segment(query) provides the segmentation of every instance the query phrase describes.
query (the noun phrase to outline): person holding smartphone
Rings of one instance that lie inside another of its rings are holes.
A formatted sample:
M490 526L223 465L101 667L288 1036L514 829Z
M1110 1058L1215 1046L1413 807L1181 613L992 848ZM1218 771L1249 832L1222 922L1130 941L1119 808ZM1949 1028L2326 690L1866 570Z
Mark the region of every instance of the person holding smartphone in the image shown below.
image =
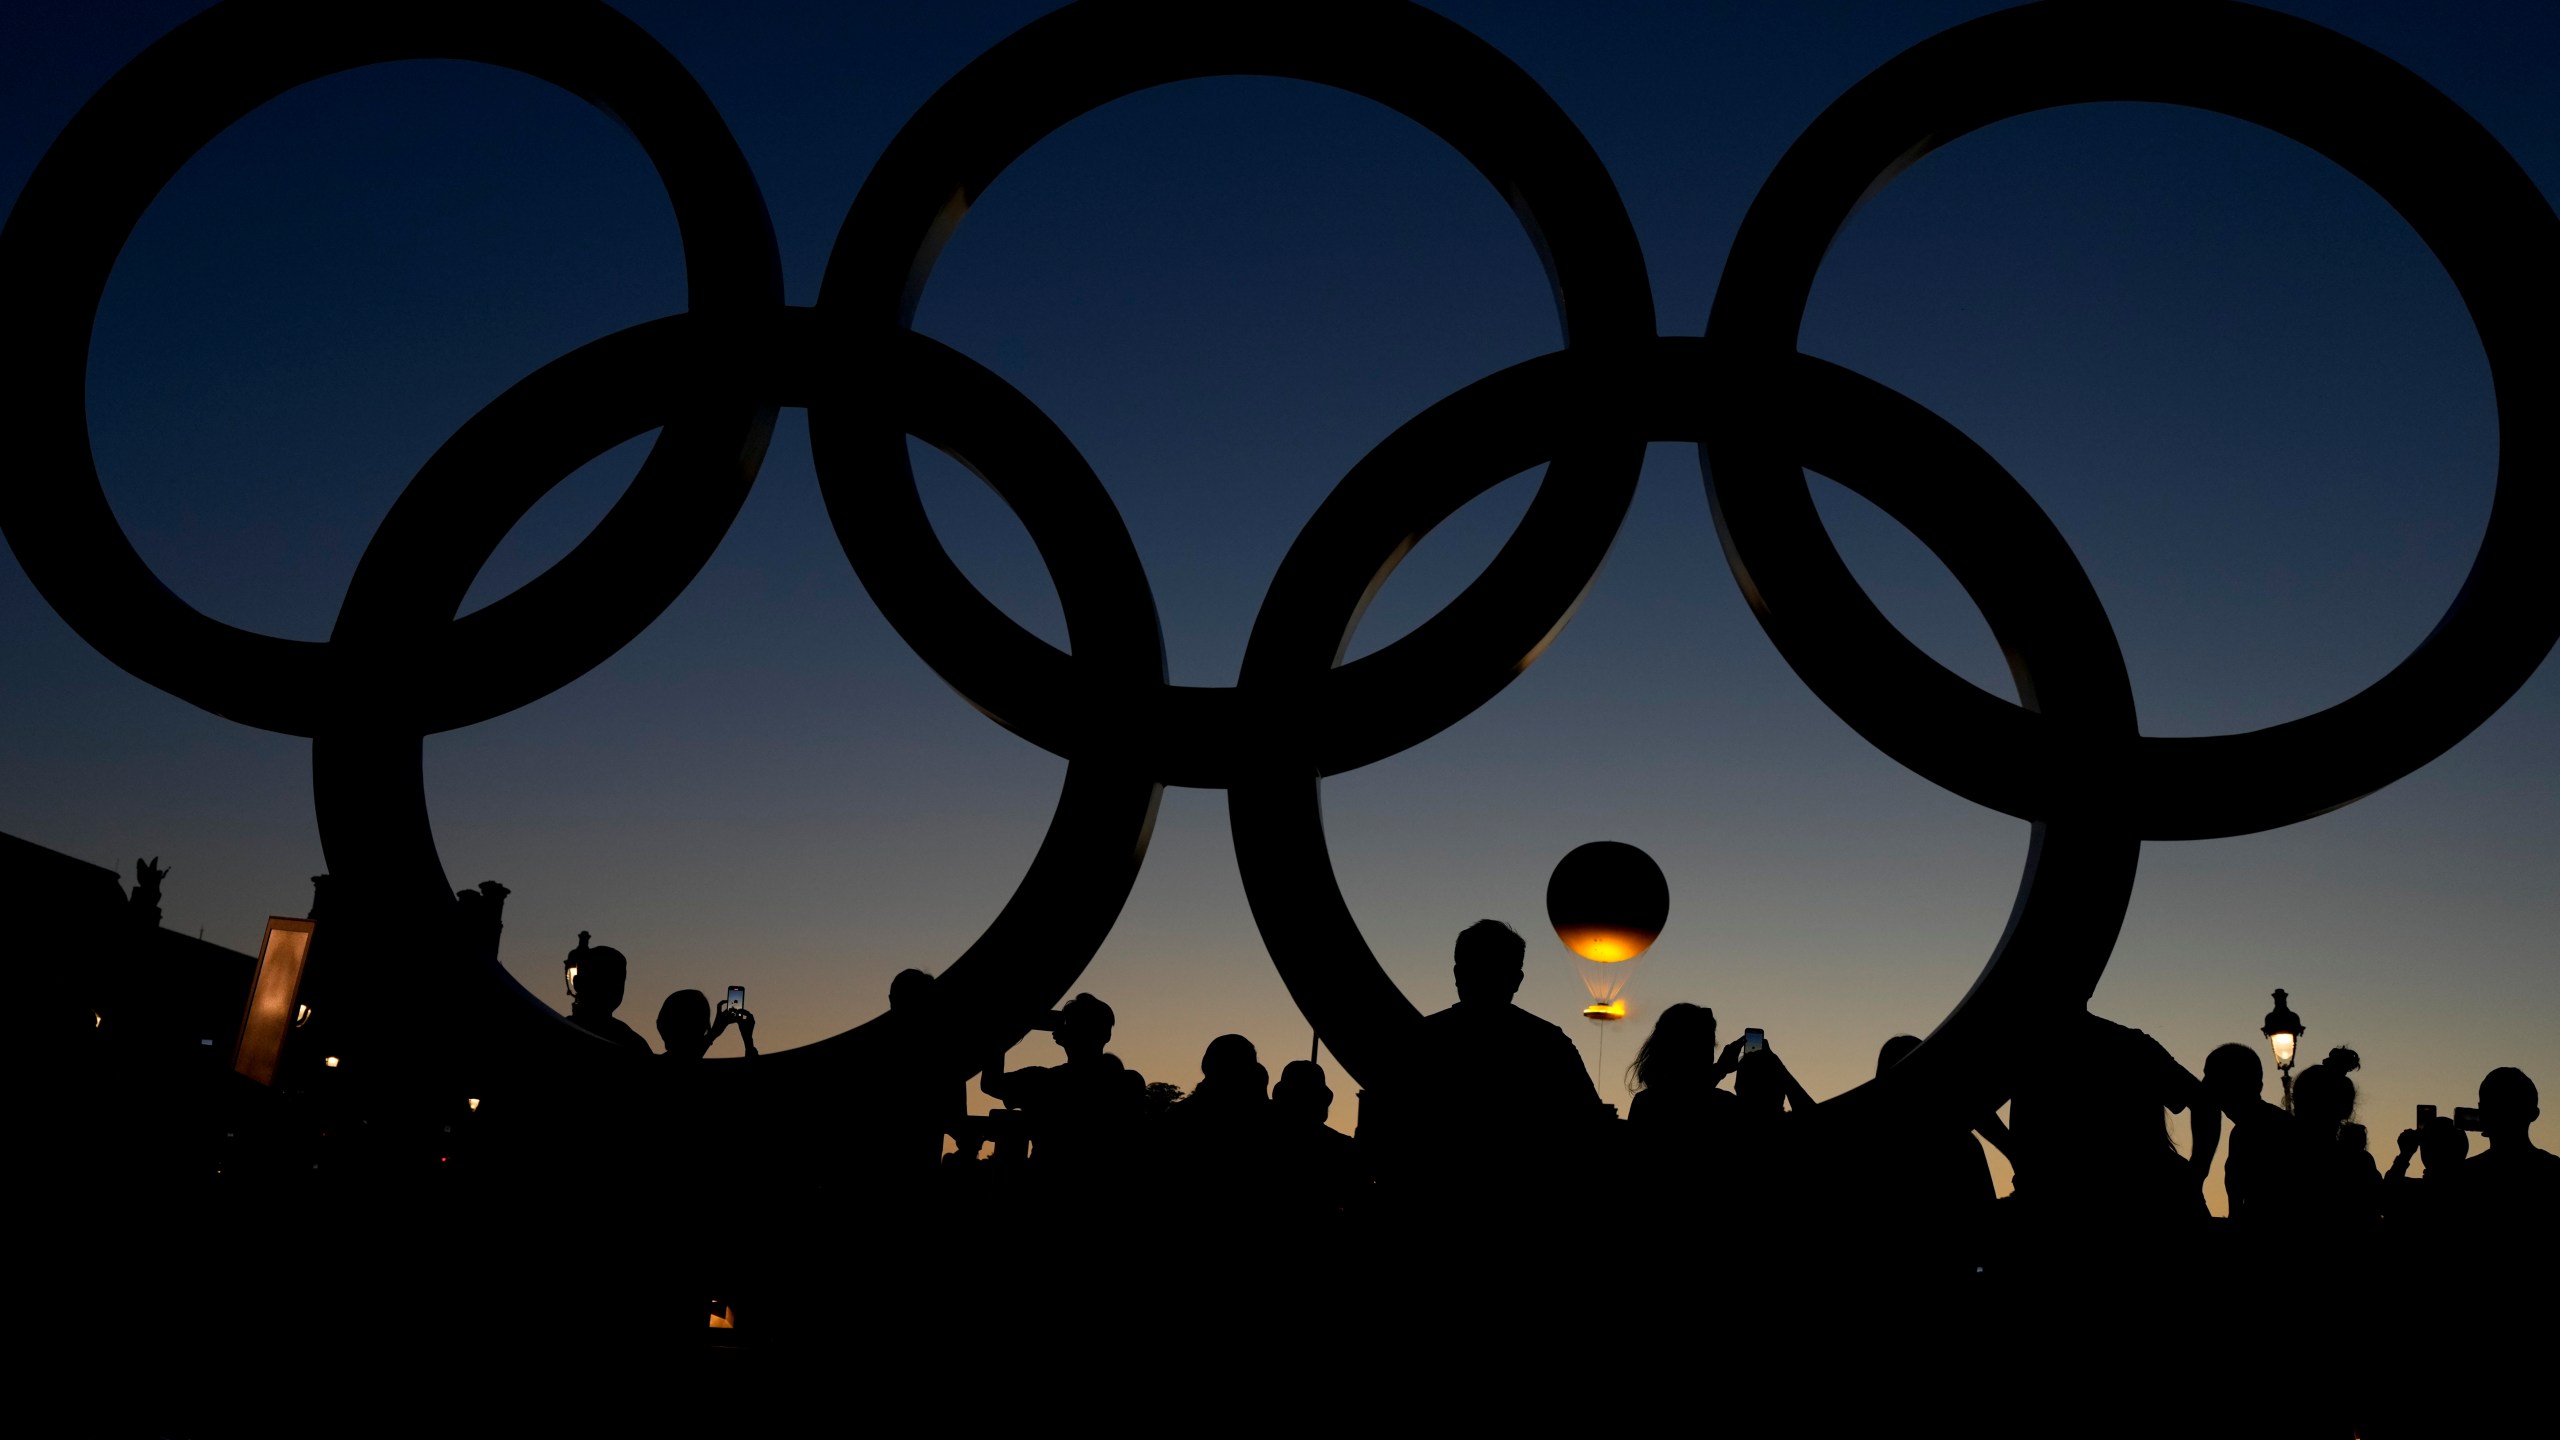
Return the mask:
M745 1056L753 1059L758 1053L753 1042L754 1016L743 1007L743 987L731 986L730 997L715 1012L706 994L696 989L673 991L662 1003L655 1023L666 1058L679 1061L701 1060L722 1032L734 1025L739 1029Z

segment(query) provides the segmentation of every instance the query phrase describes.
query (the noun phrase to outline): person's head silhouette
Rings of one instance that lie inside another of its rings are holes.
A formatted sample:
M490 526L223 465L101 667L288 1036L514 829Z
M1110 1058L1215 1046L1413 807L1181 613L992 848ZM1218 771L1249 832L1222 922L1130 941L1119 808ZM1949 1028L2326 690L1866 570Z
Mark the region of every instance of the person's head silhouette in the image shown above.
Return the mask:
M1501 1006L1510 1004L1524 980L1525 941L1505 923L1486 918L1460 932L1455 943L1453 971L1455 987L1462 1003Z
M593 1015L611 1015L624 1000L627 983L627 960L621 952L611 947L592 947L584 944L582 935L582 947L572 953L568 962L574 969L572 1012Z
M1713 1084L1718 1020L1711 1008L1681 1001L1663 1009L1628 1069L1626 1079L1631 1090L1638 1090L1687 1082Z
M2207 1055L2202 1078L2203 1088L2214 1105L2227 1113L2235 1107L2263 1098L2264 1068L2254 1048L2237 1042L2221 1045Z
M1327 1122L1334 1097L1322 1066L1314 1060L1298 1060L1287 1063L1271 1095L1275 1108L1288 1120L1321 1126Z
M700 990L685 989L670 993L662 1003L656 1018L656 1027L664 1052L671 1057L700 1058L710 1045L711 1003Z
M2520 1145L2530 1145L2529 1128L2539 1117L2538 1087L2524 1072L2514 1067L2500 1067L2489 1072L2480 1083L2478 1107L2483 1136L2494 1143L2511 1140Z
M2353 1116L2356 1092L2348 1073L2359 1067L2361 1058L2351 1049L2341 1046L2332 1049L2325 1060L2309 1067L2296 1080L2294 1092L2295 1113L2316 1134L2328 1135Z
M936 998L936 977L928 971L911 968L900 972L893 978L889 991L889 1002L891 1011L901 1013L922 1013L931 1009Z
M1919 1037L1908 1035L1895 1035L1884 1042L1879 1051L1876 1069L1877 1076L1881 1077L1923 1044Z
M1112 1038L1116 1017L1110 1006L1088 993L1079 993L1058 1011L1052 1035L1071 1061L1096 1057L1102 1054Z
M1249 1038L1236 1034L1218 1036L1208 1044L1200 1063L1203 1081L1216 1081L1242 1086L1247 1080L1246 1069L1257 1066L1258 1052Z

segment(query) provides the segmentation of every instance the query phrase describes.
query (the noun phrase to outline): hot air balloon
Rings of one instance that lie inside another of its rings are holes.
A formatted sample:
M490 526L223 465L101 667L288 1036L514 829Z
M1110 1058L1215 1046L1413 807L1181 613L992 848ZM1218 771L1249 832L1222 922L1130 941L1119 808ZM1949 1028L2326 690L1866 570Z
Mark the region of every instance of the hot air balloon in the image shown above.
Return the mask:
M1581 1013L1593 1022L1606 1023L1626 1018L1627 1008L1623 993L1638 958L1654 943L1666 923L1669 899L1667 882L1659 866L1644 851L1623 842L1595 841L1575 848L1556 865L1547 892L1549 920L1570 952L1592 1001Z

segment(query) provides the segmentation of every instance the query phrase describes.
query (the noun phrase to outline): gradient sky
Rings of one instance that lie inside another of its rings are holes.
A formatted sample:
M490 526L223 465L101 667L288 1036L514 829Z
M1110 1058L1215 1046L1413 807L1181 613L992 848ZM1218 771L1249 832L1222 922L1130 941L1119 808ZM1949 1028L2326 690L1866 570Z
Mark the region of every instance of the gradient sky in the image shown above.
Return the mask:
M2007 463L2062 526L2113 614L2150 734L2247 730L2338 702L2387 670L2435 624L2482 535L2496 450L2485 363L2448 280L2385 204L2310 151L2232 120L2158 107L2099 106L2017 119L1934 153L1859 215L1822 272L1805 345L1930 404ZM600 113L521 75L419 62L333 77L267 106L201 152L146 216L111 283L92 364L91 429L114 508L147 561L189 602L232 624L321 639L369 535L418 464L471 413L542 362L683 303L674 225L642 154ZM1436 398L1558 341L1535 255L1493 190L1428 134L1369 102L1293 82L1235 79L1154 90L1072 123L1001 177L941 260L918 326L995 368L1058 420L1126 514L1160 603L1176 681L1230 683L1264 587L1298 527L1359 455ZM1864 1079L1885 1036L1928 1030L1962 994L2006 920L2029 827L1937 790L1860 741L1789 673L1743 606L1714 539L1692 448L1657 445L1611 563L1562 641L1511 690L1437 740L1326 785L1335 861L1372 945L1423 1009L1446 1004L1448 937L1481 914L1510 919L1531 941L1526 1006L1566 1021L1581 993L1540 909L1547 869L1576 843L1610 837L1645 847L1672 879L1672 923L1629 990L1638 1018L1610 1036L1605 1095L1658 1007L1685 998L1764 1029L1817 1096ZM527 709L428 742L429 792L451 878L510 884L506 963L546 997L579 929L629 952L636 1026L668 989L746 984L768 1049L821 1038L875 1014L896 969L947 964L1001 906L1041 835L1065 764L979 718L888 631L833 544L794 410L729 540L671 612L596 673ZM2548 664L2504 710L2432 767L2349 809L2260 837L2152 846L2097 1009L2152 1032L2187 1062L2255 1032L2272 986L2290 988L2312 1052L2353 1043L2379 1152L2418 1102L2467 1105L2494 1064L2560 1080L2560 673ZM1548 87L1610 165L1646 248L1664 332L1697 332L1741 213L1788 142L1848 84L1982 5L1444 5ZM301 913L319 868L305 741L237 728L146 687L101 659L0 563L0 829L124 870L145 853L173 866L165 923L250 950L267 912ZM790 300L809 303L845 207L885 142L939 83L1044 6L681 5L625 7L695 72L738 134L777 219ZM1081 983L1118 1009L1122 1057L1187 1088L1210 1036L1247 1033L1275 1070L1308 1042L1249 920L1217 792L1174 790L1129 908ZM2560 170L2560 9L2324 2L2286 6L2397 57L2479 117L2550 194ZM11 195L82 99L194 5L19 2L0 17L0 194ZM2009 693L1990 635L1945 571L1875 510L1818 480L1832 533L1887 613L1961 674ZM1025 534L985 489L930 452L920 462L939 533L992 598L1063 646L1056 602ZM1455 593L1511 531L1531 482L1512 480L1433 534L1384 591L1357 648L1399 635ZM528 517L480 577L474 607L517 586L571 547L628 481L640 441L587 466Z

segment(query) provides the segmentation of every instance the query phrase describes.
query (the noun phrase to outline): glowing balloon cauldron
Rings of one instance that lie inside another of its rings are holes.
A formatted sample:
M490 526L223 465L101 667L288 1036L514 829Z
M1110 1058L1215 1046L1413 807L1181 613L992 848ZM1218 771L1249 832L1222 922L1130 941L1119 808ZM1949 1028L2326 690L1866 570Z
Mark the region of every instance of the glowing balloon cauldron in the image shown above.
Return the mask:
M1644 851L1622 842L1596 841L1575 848L1558 863L1546 892L1549 918L1559 938L1571 952L1592 1001L1581 1013L1595 1023L1624 1019L1628 1012L1623 993L1638 958L1656 941L1667 919L1669 898L1666 880L1658 865Z

